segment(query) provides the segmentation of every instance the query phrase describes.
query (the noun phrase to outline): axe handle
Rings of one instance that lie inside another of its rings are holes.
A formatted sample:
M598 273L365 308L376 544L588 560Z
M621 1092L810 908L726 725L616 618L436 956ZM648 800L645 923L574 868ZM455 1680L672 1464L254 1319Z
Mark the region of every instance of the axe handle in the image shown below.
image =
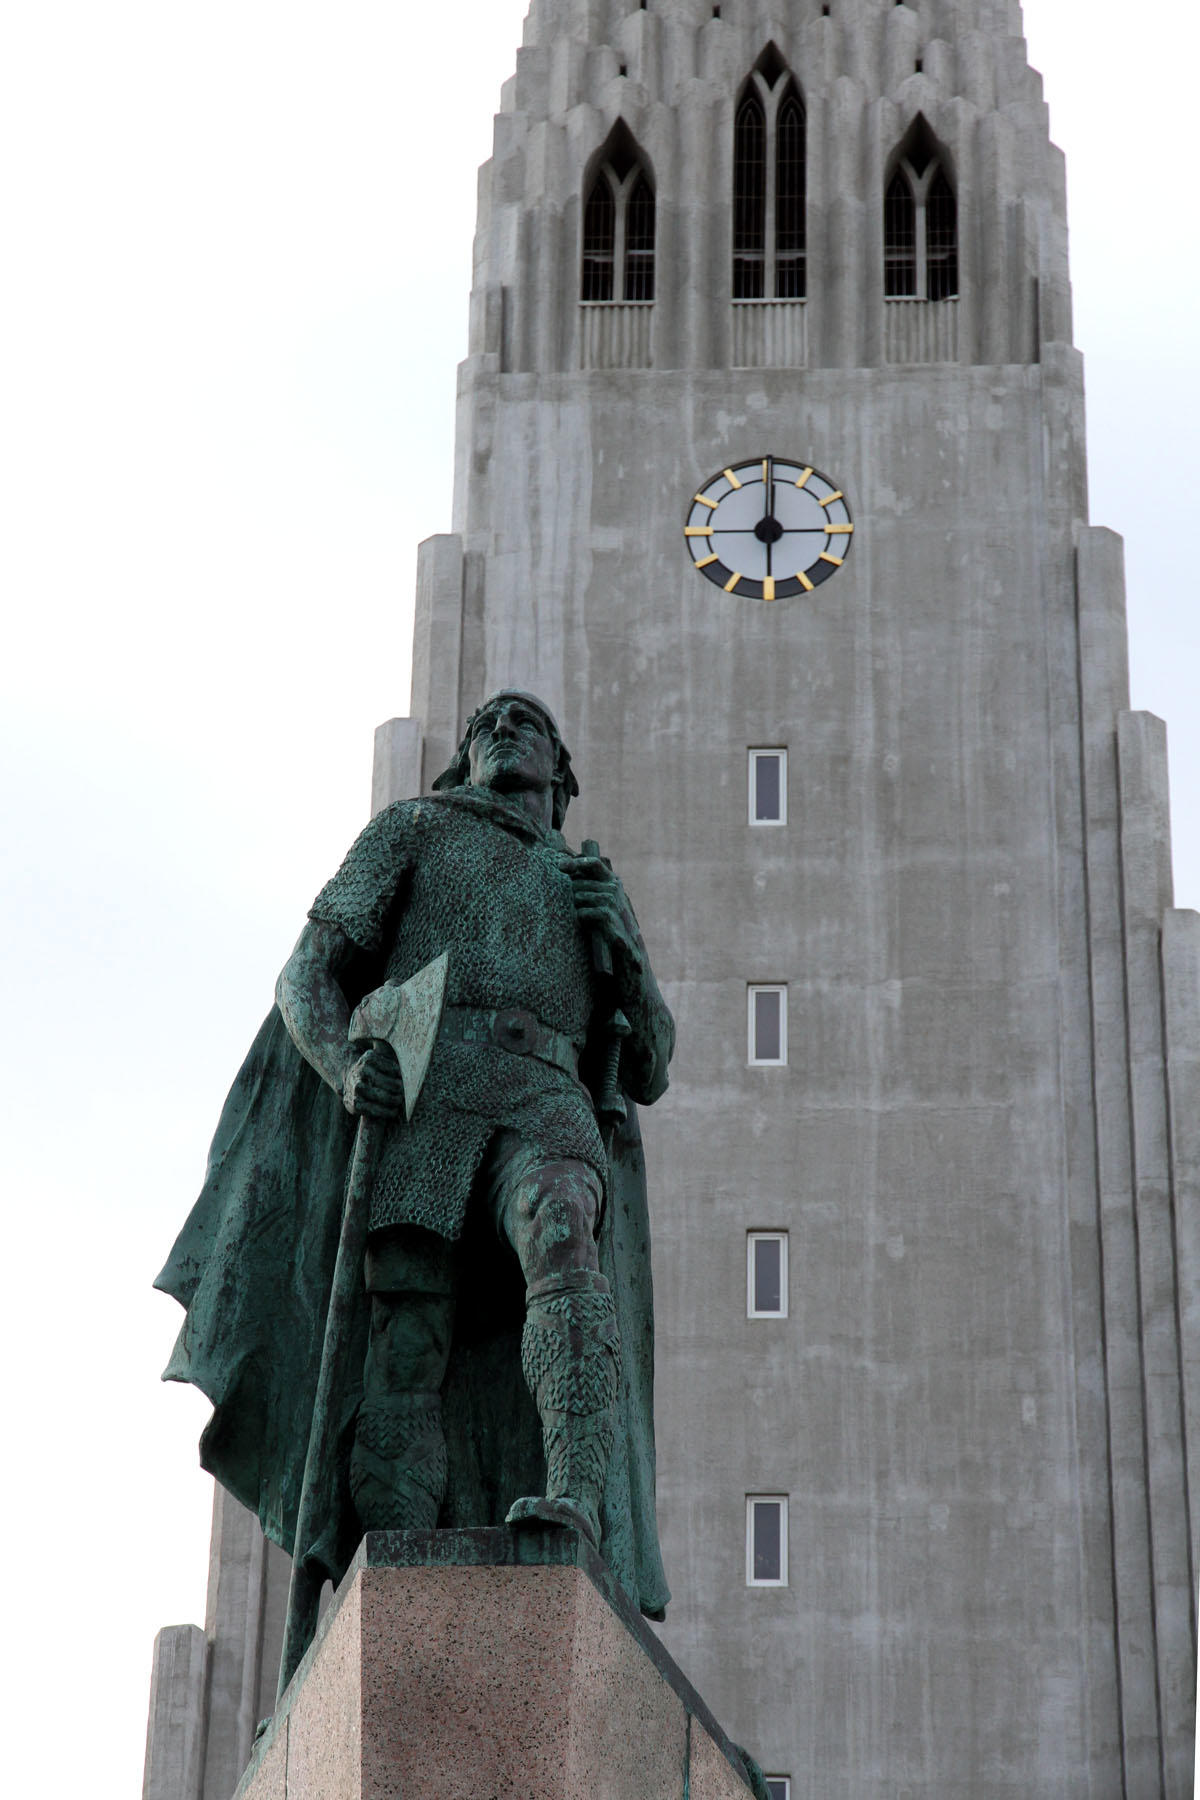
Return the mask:
M341 1228L323 1340L321 1361L304 1470L294 1543L285 1633L277 1693L277 1706L315 1635L320 1595L326 1575L305 1565L302 1552L316 1540L323 1522L316 1517L321 1474L329 1468L335 1452L338 1422L332 1403L338 1387L357 1306L361 1305L361 1284L369 1215L370 1189L381 1122L360 1114L353 1155L346 1185Z

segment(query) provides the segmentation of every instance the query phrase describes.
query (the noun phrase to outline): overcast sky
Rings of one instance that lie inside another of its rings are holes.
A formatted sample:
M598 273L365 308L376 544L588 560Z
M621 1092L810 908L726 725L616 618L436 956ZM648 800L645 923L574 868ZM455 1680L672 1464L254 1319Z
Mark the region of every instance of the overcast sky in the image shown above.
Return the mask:
M7 1642L31 1677L4 1751L10 1790L125 1800L139 1791L152 1637L162 1623L203 1619L210 1485L195 1466L204 1402L157 1380L180 1315L148 1287L198 1186L212 1124L308 904L366 815L373 725L407 709L415 544L449 524L455 362L464 354L475 180L520 32L525 0L461 0L456 8L364 0L321 6L269 0L30 0L9 10L0 42L2 213L3 705L0 717L5 1009L2 1165L10 1247L0 1334L6 1369ZM1184 551L1195 535L1197 212L1192 188L1197 12L1179 0L1155 7L1151 33L1115 0L1028 0L1027 31L1069 165L1077 340L1087 352L1093 519L1126 535L1135 702L1168 719L1180 903L1200 904L1200 832L1191 796L1200 770L1200 635Z

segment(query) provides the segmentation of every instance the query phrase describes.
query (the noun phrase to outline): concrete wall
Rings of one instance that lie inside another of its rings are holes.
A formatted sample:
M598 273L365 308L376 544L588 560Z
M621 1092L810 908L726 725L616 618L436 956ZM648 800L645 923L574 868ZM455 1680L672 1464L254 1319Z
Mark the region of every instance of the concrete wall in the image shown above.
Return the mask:
M734 1732L803 1794L1190 1793L1195 1657L1185 1393L1191 1373L1189 1229L1180 1208L1193 1128L1172 1103L1164 1020L1173 1020L1185 1093L1196 980L1183 929L1161 940L1170 891L1162 727L1128 711L1120 543L1087 527L1081 365L1071 345L1062 168L1012 5L774 7L657 3L646 11L589 3L533 6L482 184L471 352L461 374L455 535L427 548L418 635L454 641L455 653L414 676L413 711L448 742L478 696L503 681L534 687L560 711L584 785L568 829L600 838L622 868L681 1029L672 1093L644 1123L655 1188L661 1515L675 1590L666 1641ZM857 530L847 565L812 597L771 605L728 598L695 574L681 538L690 495L723 465L769 452L814 463L846 489ZM769 38L801 81L809 116L809 298L761 327L729 300L730 151L736 90ZM882 194L887 158L919 110L937 135L960 197L960 298L901 321L882 300ZM657 186L657 299L639 324L578 305L579 218L585 170L619 117L633 132ZM745 1587L743 1508L752 1492L790 1496L792 1571L786 1590ZM754 1227L789 1231L792 1304L784 1322L745 1318L745 1233ZM785 1070L746 1067L746 983L789 984L792 1058ZM746 750L764 744L790 751L789 826L763 833L746 824ZM1164 1003L1160 963L1183 964L1183 999Z

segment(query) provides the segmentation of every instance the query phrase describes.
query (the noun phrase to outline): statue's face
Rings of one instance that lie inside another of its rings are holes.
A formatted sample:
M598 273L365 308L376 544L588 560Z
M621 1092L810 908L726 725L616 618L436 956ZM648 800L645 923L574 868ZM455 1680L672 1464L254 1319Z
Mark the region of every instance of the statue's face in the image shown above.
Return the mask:
M558 753L542 715L517 697L502 696L481 711L472 725L469 752L470 785L489 787L498 792L529 789L548 793L552 784Z

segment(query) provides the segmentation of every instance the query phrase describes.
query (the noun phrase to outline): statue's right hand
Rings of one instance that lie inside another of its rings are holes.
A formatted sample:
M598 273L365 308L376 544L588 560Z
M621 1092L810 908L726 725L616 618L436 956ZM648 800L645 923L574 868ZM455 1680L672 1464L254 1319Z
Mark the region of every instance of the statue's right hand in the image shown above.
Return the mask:
M343 1084L343 1100L348 1112L386 1119L398 1117L404 1106L403 1086L399 1066L394 1052L389 1045L375 1044L350 1065Z

